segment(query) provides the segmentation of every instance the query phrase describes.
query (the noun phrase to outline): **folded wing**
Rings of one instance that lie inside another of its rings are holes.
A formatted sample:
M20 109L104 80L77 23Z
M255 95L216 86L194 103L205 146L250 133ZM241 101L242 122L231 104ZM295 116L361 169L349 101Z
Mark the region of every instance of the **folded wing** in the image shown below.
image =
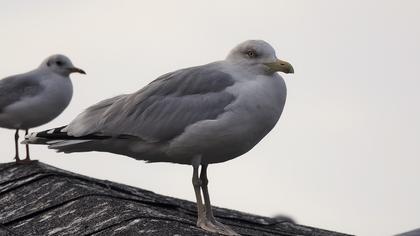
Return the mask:
M0 80L0 113L8 106L21 100L27 97L31 97L41 93L44 88L38 81L33 79L29 74L24 74L20 75L13 76Z
M111 136L129 135L138 137L149 142L162 142L167 141L181 134L187 126L203 120L217 119L219 115L225 112L225 107L234 101L235 97L224 89L234 84L233 78L227 73L214 69L207 65L180 70L160 77L136 93L118 96L101 102L89 108L72 121L67 128L68 133L74 136L82 136L90 134L97 134Z

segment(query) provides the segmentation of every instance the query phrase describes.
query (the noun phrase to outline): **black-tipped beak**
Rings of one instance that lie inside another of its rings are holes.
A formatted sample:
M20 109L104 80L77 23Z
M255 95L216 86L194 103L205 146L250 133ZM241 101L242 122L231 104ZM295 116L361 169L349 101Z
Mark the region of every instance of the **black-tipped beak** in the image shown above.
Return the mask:
M294 69L292 65L288 62L280 60L276 60L276 61L268 63L264 63L271 71L276 72L293 73L294 73Z
M76 73L85 74L87 73L83 70L76 67L72 67L71 69L70 67L70 73Z

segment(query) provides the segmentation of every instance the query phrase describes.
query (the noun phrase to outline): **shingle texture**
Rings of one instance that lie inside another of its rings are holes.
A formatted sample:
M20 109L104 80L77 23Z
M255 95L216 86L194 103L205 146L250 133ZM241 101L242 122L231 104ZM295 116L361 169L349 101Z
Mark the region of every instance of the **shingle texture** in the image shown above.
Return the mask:
M397 236L420 236L420 228L407 232L399 234L395 235Z
M103 180L91 178L56 168L43 163L34 161L28 164L20 164L10 163L0 164L0 236L7 235L106 235L205 235L215 235L206 232L196 227L196 208L195 203L170 197L159 195L149 191ZM241 235L284 235L339 236L344 234L298 225L286 219L270 218L215 207L215 215L221 222L230 226Z

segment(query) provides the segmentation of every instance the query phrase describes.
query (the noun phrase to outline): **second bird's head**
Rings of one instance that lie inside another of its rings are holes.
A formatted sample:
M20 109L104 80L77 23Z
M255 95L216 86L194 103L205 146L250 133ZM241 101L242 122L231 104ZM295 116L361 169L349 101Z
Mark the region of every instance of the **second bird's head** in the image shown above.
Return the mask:
M259 73L272 74L277 72L290 73L294 73L294 70L291 64L285 61L279 60L276 56L275 51L271 45L266 42L262 40L249 40L240 44L233 48L226 59L232 63L241 65L245 67L254 72Z
M75 67L69 58L65 56L60 54L56 54L56 55L49 56L48 58L44 60L40 67L46 68L50 70L55 73L59 74L63 76L68 76L72 73L78 73L85 74L87 73L83 70L77 67Z

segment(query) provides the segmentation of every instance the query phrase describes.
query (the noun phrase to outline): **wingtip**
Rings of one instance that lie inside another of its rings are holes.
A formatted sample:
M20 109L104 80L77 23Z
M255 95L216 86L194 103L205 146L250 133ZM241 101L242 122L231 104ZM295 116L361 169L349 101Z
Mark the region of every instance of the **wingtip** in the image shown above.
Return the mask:
M38 136L37 138L37 133L35 133L37 132L31 133L27 135L26 134L23 141L21 141L21 144L36 144L41 142L39 142L40 138Z

